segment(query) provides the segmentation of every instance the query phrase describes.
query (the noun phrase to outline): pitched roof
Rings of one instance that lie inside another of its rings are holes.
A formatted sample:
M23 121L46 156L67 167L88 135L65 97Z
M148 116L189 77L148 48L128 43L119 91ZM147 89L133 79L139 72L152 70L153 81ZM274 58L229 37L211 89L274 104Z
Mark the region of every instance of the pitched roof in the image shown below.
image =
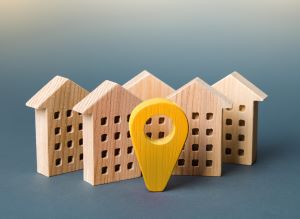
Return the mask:
M266 97L267 99L267 94L265 93L248 80L239 73L235 71L224 78L217 82L213 85L211 86L216 87L221 84L227 81L228 80L232 80L236 82L241 84L241 85L245 86L246 89L256 97L258 101L263 101Z
M174 90L174 89L149 72L145 70L140 73L124 84L123 87L131 92L138 97L142 99L146 99L158 97L165 97L175 91ZM140 91L142 86L142 90L145 92Z
M206 90L210 92L214 95L220 99L224 106L224 107L228 108L232 107L232 102L226 97L218 91L212 87L204 81L198 77L197 77L192 80L178 89L166 98L171 98L175 96L185 90L189 88L190 86L195 85L205 88Z
M56 76L51 80L43 87L30 99L26 102L26 106L31 107L37 109L41 108L44 103L58 90L68 81L70 80L68 79L60 76Z

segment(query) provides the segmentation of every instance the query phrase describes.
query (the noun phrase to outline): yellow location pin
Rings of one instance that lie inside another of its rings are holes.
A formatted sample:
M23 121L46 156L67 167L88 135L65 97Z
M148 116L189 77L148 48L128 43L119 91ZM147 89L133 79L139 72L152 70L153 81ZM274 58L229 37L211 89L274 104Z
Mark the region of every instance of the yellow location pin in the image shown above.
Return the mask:
M134 148L144 179L146 186L149 191L158 192L164 190L168 182L186 139L188 131L188 121L182 109L174 103L168 100L160 98L155 98L153 99L147 100L138 105L132 112L130 117L129 126L132 141ZM173 127L169 135L162 139L152 140L145 135L144 130L144 125L149 118L156 115L164 115L170 118L173 123Z

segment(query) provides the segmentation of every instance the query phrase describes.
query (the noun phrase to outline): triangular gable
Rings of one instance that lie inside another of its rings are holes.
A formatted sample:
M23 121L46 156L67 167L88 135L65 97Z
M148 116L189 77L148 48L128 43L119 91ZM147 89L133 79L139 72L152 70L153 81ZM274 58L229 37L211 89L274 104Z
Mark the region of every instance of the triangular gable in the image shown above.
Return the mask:
M174 89L159 79L149 72L145 70L124 84L123 87L128 90L133 94L143 100L159 97L165 97L169 95L174 92Z
M263 101L266 97L267 99L267 94L266 94L252 83L244 77L239 73L238 72L234 72L212 85L213 87L219 90L220 87L222 87L222 85L228 83L228 84L233 83L238 83L244 87L246 88L246 89L253 97L255 101ZM231 90L230 89L231 85L230 87L229 85L227 89Z
M226 97L208 84L198 77L197 77L192 80L178 89L166 98L171 99L185 90L194 85L198 86L203 89L203 88L210 92L219 99L222 104L224 108L231 108L232 106L232 102ZM197 95L197 93L193 94L196 95Z
M127 93L134 98L138 99L139 100L138 98L125 89L120 85L114 82L107 80L106 80L102 83L88 95L77 104L74 106L73 110L80 113L85 114L90 114L94 106L105 96L109 93L112 92L117 89L121 89L122 92L126 92Z
M59 90L69 79L60 76L56 76L51 80L44 86L30 99L26 102L26 106L38 109L42 108L43 106L51 96L55 94L55 92Z

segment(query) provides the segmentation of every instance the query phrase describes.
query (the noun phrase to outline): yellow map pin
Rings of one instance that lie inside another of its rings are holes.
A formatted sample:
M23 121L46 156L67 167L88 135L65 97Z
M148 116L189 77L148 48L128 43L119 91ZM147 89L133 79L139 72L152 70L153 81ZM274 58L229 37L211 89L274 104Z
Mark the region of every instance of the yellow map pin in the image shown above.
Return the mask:
M164 190L168 182L186 139L188 131L188 121L182 109L174 103L168 100L160 98L155 98L153 99L147 100L138 105L132 112L130 117L129 126L131 136L133 145L144 179L145 185L149 191L158 192ZM161 139L152 140L145 135L144 130L144 125L148 119L156 115L163 115L172 120L173 127L169 135Z

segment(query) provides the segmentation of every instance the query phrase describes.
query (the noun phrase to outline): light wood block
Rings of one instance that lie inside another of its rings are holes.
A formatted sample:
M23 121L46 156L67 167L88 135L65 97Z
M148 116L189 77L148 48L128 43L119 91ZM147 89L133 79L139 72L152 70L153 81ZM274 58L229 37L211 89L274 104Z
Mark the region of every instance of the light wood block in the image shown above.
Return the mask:
M128 125L131 111L142 101L121 86L111 81L105 81L94 90L74 107L73 110L83 114L83 122L84 128L83 133L84 145L84 180L93 185L108 183L132 178L141 177L141 172L137 160L135 156Z
M155 98L153 99L147 100L138 105L132 112L129 124L132 141L143 175L146 187L150 191L159 192L164 190L168 182L175 164L181 151L187 136L188 126L187 118L181 108L174 103L168 100L160 98ZM160 114L164 115L172 120L173 126L172 130L168 136L157 140L151 140L144 132L145 122L154 115L160 115Z
M80 115L72 111L73 106L88 94L86 90L70 80L64 77L56 76L49 82L28 101L26 105L35 109L36 139L37 173L38 172L46 176L52 176L77 170L82 169L83 165L82 124L82 119Z
M230 99L233 103L233 107L224 111L223 116L223 135L222 145L223 147L222 152L223 162L232 163L248 165L252 165L256 159L257 130L258 110L258 102L264 100L267 96L266 94L241 75L237 72L234 72L213 85L214 88Z
M222 108L230 108L232 105L230 101L216 90L214 89L199 78L196 78L180 88L168 97L168 98L182 107L187 117L189 124L189 131L187 139L173 172L176 175L192 175L215 176L220 176L222 164L221 157L222 125Z

